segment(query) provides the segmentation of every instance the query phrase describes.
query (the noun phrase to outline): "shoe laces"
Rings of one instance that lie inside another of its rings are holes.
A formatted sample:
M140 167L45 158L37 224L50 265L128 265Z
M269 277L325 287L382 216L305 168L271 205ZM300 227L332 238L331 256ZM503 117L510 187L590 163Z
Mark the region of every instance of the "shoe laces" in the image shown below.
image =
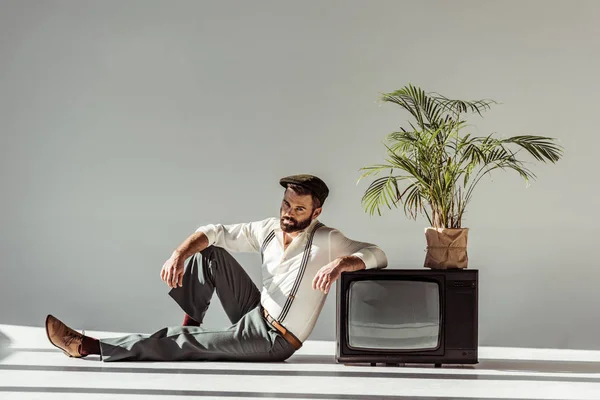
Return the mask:
M76 340L80 339L82 334L77 333L79 332L73 331L69 331L64 337L64 342L66 346L70 346L74 340Z

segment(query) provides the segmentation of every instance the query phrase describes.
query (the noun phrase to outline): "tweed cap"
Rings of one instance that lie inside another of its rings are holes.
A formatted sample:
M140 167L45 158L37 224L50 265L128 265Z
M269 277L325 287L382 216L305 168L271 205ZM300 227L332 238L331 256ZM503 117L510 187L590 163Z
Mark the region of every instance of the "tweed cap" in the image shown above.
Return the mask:
M319 200L323 204L328 196L329 190L326 184L319 178L315 176L307 174L299 174L301 175L296 175L285 177L280 180L280 184L284 187L288 188L287 187L288 184L295 184L310 190Z

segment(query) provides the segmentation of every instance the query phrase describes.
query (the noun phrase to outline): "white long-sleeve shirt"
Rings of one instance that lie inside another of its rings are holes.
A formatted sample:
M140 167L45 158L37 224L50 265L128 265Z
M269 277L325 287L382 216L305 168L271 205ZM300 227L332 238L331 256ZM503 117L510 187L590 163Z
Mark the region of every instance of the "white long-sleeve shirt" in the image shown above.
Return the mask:
M261 303L271 316L303 342L313 330L326 298L322 290L312 290L312 281L319 270L328 263L339 257L352 255L361 259L367 268L385 268L387 264L387 257L381 249L373 244L355 241L346 237L338 230L323 225L317 220L313 220L309 226L298 234L284 251L283 232L280 227L279 218L269 218L261 221L228 225L212 224L199 227L195 232L203 232L207 237L210 245L221 247L230 252L253 252L260 253L262 257L262 280Z

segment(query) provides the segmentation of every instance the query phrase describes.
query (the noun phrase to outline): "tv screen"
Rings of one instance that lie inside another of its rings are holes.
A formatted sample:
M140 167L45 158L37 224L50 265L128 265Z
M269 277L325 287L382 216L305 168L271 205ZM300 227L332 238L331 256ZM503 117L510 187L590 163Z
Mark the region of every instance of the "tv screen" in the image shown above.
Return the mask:
M437 282L422 280L384 280L371 279L352 282L349 287L348 296L348 344L351 349L377 349L395 351L412 351L435 350L440 346L441 326L441 319L440 288Z

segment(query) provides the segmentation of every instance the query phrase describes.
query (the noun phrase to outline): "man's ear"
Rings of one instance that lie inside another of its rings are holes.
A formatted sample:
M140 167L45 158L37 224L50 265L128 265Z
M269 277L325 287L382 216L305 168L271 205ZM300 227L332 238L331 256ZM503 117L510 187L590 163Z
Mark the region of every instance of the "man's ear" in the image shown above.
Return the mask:
M315 209L313 213L312 219L316 219L320 215L322 211L322 207Z

